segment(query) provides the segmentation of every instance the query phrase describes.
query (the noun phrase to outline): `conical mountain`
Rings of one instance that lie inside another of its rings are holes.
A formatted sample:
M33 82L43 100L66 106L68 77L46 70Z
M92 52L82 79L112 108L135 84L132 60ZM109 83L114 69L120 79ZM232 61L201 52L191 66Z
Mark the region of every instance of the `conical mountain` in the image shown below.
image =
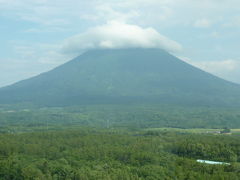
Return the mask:
M238 105L240 98L240 85L229 82L205 72L186 63L175 57L163 50L157 49L140 49L91 50L68 62L50 71L37 76L0 89L0 103L29 103L45 105L64 105L87 104L122 103L170 103L181 104L204 105Z

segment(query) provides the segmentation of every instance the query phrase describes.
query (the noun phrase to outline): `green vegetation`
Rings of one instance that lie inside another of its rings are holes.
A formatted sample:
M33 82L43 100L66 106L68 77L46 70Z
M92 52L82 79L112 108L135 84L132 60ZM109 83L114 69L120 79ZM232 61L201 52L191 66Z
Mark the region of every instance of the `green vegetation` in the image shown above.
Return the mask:
M240 114L239 109L229 108L185 107L162 105L121 105L98 105L46 108L40 108L32 106L0 106L0 180L33 180L37 179L48 180L60 180L71 179L75 180L116 179L180 179L200 179L222 179L237 180L240 175L240 130L231 128L240 128L239 120ZM209 165L196 162L197 159L202 159L229 163L232 165ZM231 129L232 135L214 134L223 130Z
M57 179L61 180L70 179L80 180L111 179L174 179L186 179L191 180L200 179L227 179L231 180L238 179L240 175L240 149L239 134L229 136L221 135L217 136L211 135L199 135L159 131L133 131L117 129L105 130L95 129L80 128L73 130L68 129L55 131L42 131L38 132L10 134L8 133L0 134L0 179L5 180L26 180L37 179L48 180ZM232 163L228 166L224 165L208 165L195 162L197 158L212 160L217 160Z
M231 129L227 128L223 128L225 129L220 132L222 133L231 133Z
M15 107L3 107L0 111L0 126L14 126L18 128L22 126L34 127L49 126L58 126L62 125L67 126L83 126L107 128L108 127L116 127L147 128L158 128L162 127L179 128L185 129L190 128L201 128L222 129L226 127L235 129L240 127L240 113L239 109L229 108L192 107L184 106L183 107L166 105L135 105L94 105L59 108L24 108L22 109L17 106Z

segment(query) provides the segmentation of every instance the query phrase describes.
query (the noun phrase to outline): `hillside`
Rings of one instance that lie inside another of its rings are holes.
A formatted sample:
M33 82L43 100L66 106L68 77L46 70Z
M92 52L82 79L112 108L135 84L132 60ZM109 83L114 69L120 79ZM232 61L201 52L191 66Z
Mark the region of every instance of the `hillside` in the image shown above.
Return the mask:
M116 104L123 103L156 103L202 105L223 105L230 106L240 105L240 86L224 80L205 72L186 63L162 50L156 49L120 49L118 50L95 50L89 51L62 65L50 71L37 76L0 89L0 103L4 104L29 102L35 104L54 106L64 105L87 104L97 104L112 103Z

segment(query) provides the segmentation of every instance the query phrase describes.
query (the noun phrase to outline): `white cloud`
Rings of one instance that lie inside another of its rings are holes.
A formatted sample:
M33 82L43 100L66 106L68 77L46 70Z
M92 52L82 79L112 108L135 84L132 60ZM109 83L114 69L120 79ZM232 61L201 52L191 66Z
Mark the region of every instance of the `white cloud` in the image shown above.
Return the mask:
M239 0L204 0L200 1L192 0L125 0L118 1L110 0L92 0L86 1L64 0L33 0L0 0L0 9L2 14L21 19L21 20L33 22L45 26L64 27L75 24L78 21L84 20L95 21L101 21L100 23L115 19L119 20L123 20L126 22L138 22L138 24L157 24L159 23L163 26L173 26L177 24L180 25L186 24L191 25L194 20L199 19L196 25L200 27L205 27L209 25L205 19L201 20L201 17L211 17L212 22L218 21L224 13L224 20L226 14L230 20L233 14L238 14L240 4ZM6 10L8 13L4 14Z
M202 69L208 72L214 73L225 72L231 72L236 70L240 70L240 61L231 59L215 61L194 61L187 57L178 57L182 60L186 62Z
M97 20L111 21L114 20L125 22L126 22L130 19L132 19L140 16L138 12L139 11L134 10L130 10L132 9L125 11L127 10L123 11L119 10L115 10L115 8L109 4L103 4L98 6L94 9L96 9L95 14L95 19L97 16ZM84 17L87 15L85 14L82 16L80 17ZM90 18L91 17L94 15L90 14Z
M240 62L239 60L227 59L228 60L216 61L210 61L194 62L193 66L194 65L204 70L222 78L233 82L240 83L240 78L239 80L240 74Z
M194 64L199 67L200 67L205 70L209 72L215 73L224 72L224 71L227 72L231 72L237 70L239 67L240 69L240 62L236 60L228 59L227 60L217 61L205 61L195 62Z
M50 66L48 67L53 67L65 62L70 59L74 57L73 56L67 55L60 52L61 45L55 44L49 44L37 43L27 44L24 42L12 42L13 47L16 54L17 54L18 60L19 62L23 62L26 61L26 63L44 64L48 64Z
M211 26L211 22L209 20L205 19L201 19L197 20L194 24L195 27L200 28L207 28Z
M1 74L0 79L0 87L6 86L21 80L29 78L39 74L42 72L50 70L53 67L49 67L49 65L43 64L33 61L24 59L17 58L15 59L0 59L0 65L1 63L0 70Z
M180 51L182 47L180 44L162 35L152 28L143 28L136 25L132 25L120 22L115 21L111 21L104 25L89 29L87 32L79 34L70 38L65 41L63 46L62 51L66 53L74 53L78 54L80 52L84 50L90 49L109 48L113 49L124 48L160 48L169 51L173 52Z
M238 83L240 83L240 78L239 80L240 74L240 60L229 59L216 61L194 61L187 57L178 57L182 60L188 63L205 71L220 77L224 79Z

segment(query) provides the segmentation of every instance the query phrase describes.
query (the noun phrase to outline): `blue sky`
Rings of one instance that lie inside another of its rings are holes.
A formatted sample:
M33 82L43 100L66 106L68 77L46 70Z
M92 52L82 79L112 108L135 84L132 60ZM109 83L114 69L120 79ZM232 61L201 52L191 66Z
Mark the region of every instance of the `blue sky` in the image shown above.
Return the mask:
M228 80L235 82L240 83L240 0L234 0L124 0L50 0L0 0L0 47L1 51L0 62L0 86L4 86L51 69L65 62L89 49L98 48L149 47L161 48L165 49L185 61L195 66Z

